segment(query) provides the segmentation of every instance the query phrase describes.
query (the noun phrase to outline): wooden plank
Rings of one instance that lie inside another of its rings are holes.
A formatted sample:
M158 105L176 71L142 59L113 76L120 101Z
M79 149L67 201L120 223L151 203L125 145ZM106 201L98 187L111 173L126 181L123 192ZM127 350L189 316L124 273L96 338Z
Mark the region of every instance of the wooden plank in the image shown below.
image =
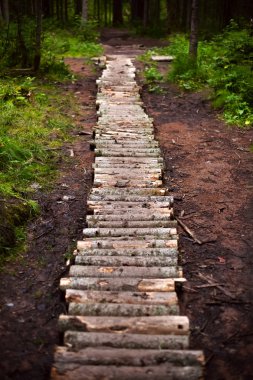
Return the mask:
M99 213L99 210L106 211L104 210L115 209L125 209L127 208L136 210L141 209L147 209L151 210L151 212L155 209L159 210L161 208L165 208L167 209L171 207L171 203L169 202L155 202L149 201L139 202L123 201L125 200L119 201L109 201L105 199L105 200L96 201L92 201L88 200L88 202L87 202L89 210L97 210Z
M100 236L107 237L134 236L138 236L138 237L150 235L167 237L168 236L173 236L177 234L177 229L175 228L84 228L83 233L84 237L98 237Z
M202 379L202 370L199 366L191 367L187 366L180 368L176 366L170 366L166 364L160 364L160 366L133 367L127 366L104 366L100 365L94 366L70 364L63 367L55 363L51 373L51 380L102 380L134 380L166 380L170 379L177 380L198 380Z
M88 278L80 277L69 277L67 278L62 278L60 282L60 288L63 290L69 289L92 290L125 291L137 291L150 292L154 291L163 292L173 292L175 289L175 283L179 281L186 281L182 278L177 279L163 278L165 279L157 278L152 279L134 278L103 278L92 277Z
M125 178L119 179L108 179L103 178L105 179L98 179L94 180L94 187L116 187L120 188L137 187L141 188L154 187L162 187L163 184L161 180L152 180L146 179L142 180L132 179L123 179Z
M101 168L97 167L94 170L95 175L108 175L106 174L113 175L117 175L121 177L124 175L131 176L136 175L134 176L149 175L154 175L159 174L158 178L162 175L162 171L161 169L156 167L152 168L151 167L139 168L126 168L125 166L124 170L121 166L120 168L115 167L111 168L105 167Z
M110 221L96 220L96 218L92 218L88 220L87 221L88 227L90 228L94 227L105 228L115 228L120 227L133 228L137 227L138 228L144 227L142 228L169 227L175 227L177 226L177 222L173 220L158 220L154 221L154 220L145 221L123 220Z
M66 347L58 347L55 354L57 362L64 364L73 363L85 365L104 365L129 366L140 367L154 365L160 366L163 363L173 364L178 367L191 366L202 366L204 360L202 351L184 350L186 351L174 350L156 350L130 349L96 348L93 347L81 349L78 353Z
M88 304L99 303L122 304L154 305L177 305L177 297L175 292L143 292L117 291L85 290L67 289L65 298L68 303L72 302L77 303L83 303Z
M70 302L91 304L94 303L107 303L126 304L149 305L177 305L177 297L175 292L136 292L124 291L96 290L87 290L67 289L66 293L65 298L68 303Z
M178 256L178 250L174 248L144 248L125 247L127 248L109 249L96 248L90 249L79 249L74 253L80 256L82 255L86 257L93 256L103 256L105 259L111 256L116 257L121 256L125 256L129 258L140 257L146 258L148 260L154 258L171 258L176 259Z
M59 320L59 328L62 333L68 330L72 330L88 332L101 332L119 334L127 333L131 334L168 335L174 334L175 335L189 335L189 321L187 317L183 316L174 316L130 317L108 317L76 316L60 315Z
M91 194L90 194L89 198L89 202L97 202L98 204L102 201L112 201L117 202L115 201L134 202L143 203L147 202L156 203L166 203L170 206L174 205L173 204L174 200L173 196L145 196L131 195L127 195L123 193L119 194L103 194L103 192L102 191L99 195Z
M110 208L98 209L94 209L94 217L96 218L103 215L104 217L108 217L111 215L115 215L115 217L119 216L119 215L127 218L131 218L138 217L139 220L146 220L146 218L151 217L154 221L154 219L161 220L164 218L169 219L172 211L172 209L170 208L164 207L156 208L147 208L143 207L143 208L139 207L141 208L122 207L113 209L111 206ZM127 206L129 206L129 202L128 201ZM134 204L131 205L134 206Z
M150 209L150 213L146 212L142 212L139 214L136 210L132 210L130 213L128 208L123 210L126 211L126 215L122 212L118 212L114 214L109 212L110 213L102 213L94 215L87 215L87 222L92 224L98 222L102 221L106 222L119 222L126 223L127 221L130 228L133 224L138 223L143 223L143 227L145 227L145 223L151 222L158 222L156 223L168 222L168 226L175 227L174 220L170 220L173 216L173 209L168 209L164 213L159 210L154 213ZM118 225L120 228L120 223ZM172 222L172 224L169 223Z
M69 272L70 276L83 277L96 277L100 278L104 277L107 278L118 277L116 278L128 277L165 278L176 278L181 277L181 270L175 267L148 267L150 268L142 267L131 266L125 267L121 266L117 267L107 266L92 266L72 265Z
M161 350L166 349L173 349L177 350L182 349L187 349L189 345L189 335L158 335L154 334L150 335L142 334L131 334L123 333L117 334L105 333L70 331L66 331L64 335L64 344L75 349L81 349L87 347L112 347L116 348L139 349L157 349Z
M69 314L73 315L86 316L120 316L124 317L147 316L177 315L179 314L179 307L177 304L169 305L159 305L127 304L105 303L90 303L86 304L80 303L70 303L68 309Z
M126 255L124 256L116 255L118 256L104 256L100 255L96 256L95 255L89 256L87 254L83 255L77 255L75 258L75 263L78 265L104 266L114 266L112 267L121 266L126 266L149 267L159 267L177 266L178 260L176 256L172 257L168 256L153 257L149 256L149 257L142 256L138 256L130 257Z
M109 195L125 195L146 196L158 196L167 194L168 190L169 189L162 187L164 188L121 188L123 189L115 188L103 188L105 189L99 188L92 188L91 193L89 194L94 195L102 195L100 194Z
M111 239L86 239L82 241L77 242L77 250L87 249L100 248L118 249L122 249L126 248L135 249L158 248L178 248L178 243L177 239L168 240L151 238L145 239L139 239L133 240L129 239L125 240L121 239L115 239L109 238Z

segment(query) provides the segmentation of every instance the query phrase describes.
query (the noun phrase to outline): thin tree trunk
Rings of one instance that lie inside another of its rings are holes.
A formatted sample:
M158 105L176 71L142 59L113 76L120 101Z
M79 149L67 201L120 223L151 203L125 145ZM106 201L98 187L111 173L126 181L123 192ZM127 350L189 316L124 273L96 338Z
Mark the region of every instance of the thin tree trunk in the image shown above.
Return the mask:
M68 0L65 0L64 5L64 14L65 22L69 21L68 20Z
M9 12L9 0L3 0L3 11L4 19L7 24L9 24L10 19Z
M104 25L106 26L108 22L107 13L108 4L108 0L104 0Z
M122 6L122 0L113 0L113 26L117 26L122 24L123 23Z
M88 1L86 0L82 0L82 22L86 22L88 19Z
M42 22L42 0L36 0L36 34L35 38L36 42L35 48L34 63L34 70L37 71L39 70L41 58L41 42Z
M3 16L2 7L1 0L0 3L0 23L1 25L4 20Z
M143 25L144 29L146 29L148 25L149 19L149 0L144 0L144 4L143 19Z
M194 59L195 60L197 59L198 39L198 12L199 0L192 0L192 4L191 23L190 44L189 48L189 52L190 58Z

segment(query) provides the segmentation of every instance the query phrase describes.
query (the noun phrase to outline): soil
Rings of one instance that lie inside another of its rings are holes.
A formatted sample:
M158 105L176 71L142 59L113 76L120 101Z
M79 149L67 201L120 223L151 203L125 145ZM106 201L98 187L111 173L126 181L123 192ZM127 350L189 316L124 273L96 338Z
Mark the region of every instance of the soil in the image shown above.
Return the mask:
M241 130L235 127L228 127L219 119L219 114L212 109L205 93L183 93L173 85L163 84L163 94L149 93L140 75L138 79L142 86L142 96L147 113L153 118L157 137L163 152L166 165L164 177L165 184L175 199L175 216L179 219L180 259L187 282L180 296L181 310L190 318L191 330L191 348L204 349L206 360L206 380L248 380L252 378L253 326L252 298L253 294L252 231L253 203L252 192L253 186L252 165L253 157L250 147L253 137L253 130ZM83 59L70 59L66 62L78 76L78 81L63 86L61 90L73 93L80 107L74 118L76 126L71 132L75 138L72 144L63 147L63 160L58 162L59 177L52 192L48 193L36 192L42 211L40 217L29 224L28 252L16 261L8 264L0 275L0 325L1 345L0 372L3 380L48 380L53 356L54 345L59 343L57 328L58 315L67 309L58 287L60 278L67 272L66 259L71 253L85 226L86 201L92 182L92 163L94 158L89 146L96 117L95 101L96 91L95 80L98 74L90 65L84 65ZM113 30L103 34L102 40L106 47L106 53L124 52L133 56L159 42L148 39L135 39L124 33ZM143 65L135 61L140 74ZM165 64L160 64L161 69L165 69Z

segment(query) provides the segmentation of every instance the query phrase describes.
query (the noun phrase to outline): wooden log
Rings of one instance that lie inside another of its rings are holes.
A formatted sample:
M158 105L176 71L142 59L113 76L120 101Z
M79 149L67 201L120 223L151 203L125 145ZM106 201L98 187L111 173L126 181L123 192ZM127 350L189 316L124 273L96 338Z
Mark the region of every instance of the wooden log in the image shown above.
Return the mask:
M163 170L163 164L157 163L149 163L148 165L144 163L127 163L129 164L123 163L116 163L98 162L100 163L96 163L92 164L93 169L98 169L101 171L105 169L106 171L115 169L118 170L124 170L126 167L127 165L128 170L133 169L133 170L140 169L144 171L147 170L147 167L150 167L151 170L155 170L160 169L158 170Z
M162 174L162 169L158 168L145 167L145 169L141 168L120 168L115 167L113 168L108 168L103 167L105 168L95 168L94 171L95 175L116 175L121 177L125 175L134 176L142 176L140 175L148 176L150 175L155 176L158 174L157 179L158 177L159 179Z
M119 146L118 148L116 143L115 146L110 149L105 147L102 147L98 149L95 149L95 154L100 153L100 155L106 155L106 153L111 153L111 156L113 156L113 153L119 154L127 154L131 156L134 153L139 153L143 156L151 154L155 154L159 156L161 155L161 151L160 148L155 148L143 147L135 149L136 148L127 147L123 148Z
M89 200L90 204L93 204L90 202L96 202L99 204L101 201L104 202L112 201L117 202L121 201L126 202L135 202L142 203L142 204L146 202L155 204L164 203L169 204L168 208L169 207L173 205L174 200L173 196L145 196L131 195L127 195L122 192L121 194L103 194L102 191L99 195L91 194L90 193Z
M88 249L78 249L75 253L79 256L91 257L96 256L102 256L105 260L109 257L122 257L133 258L137 257L138 258L143 257L148 260L154 258L158 258L177 259L178 254L178 250L174 248L140 248L128 247L130 248L107 249L98 248Z
M77 255L75 258L75 263L78 265L104 266L114 266L112 267L120 266L124 267L125 266L149 267L154 267L161 266L159 267L177 266L177 261L178 261L176 256L172 257L168 256L153 257L137 256L133 257L125 255L126 256L101 256L103 255L95 256L96 255L89 256L86 254L84 255Z
M80 303L74 303L70 302L68 310L70 315L89 316L120 316L124 317L151 316L174 315L179 315L179 308L177 304L169 305L154 305L126 304L104 303L90 303L86 304Z
M92 141L93 143L106 146L108 145L112 145L116 144L130 146L128 147L134 146L138 147L139 146L140 148L146 145L150 148L150 145L155 147L155 148L159 147L159 145L158 141L154 139L154 135L144 134L146 133L138 134L129 133L127 134L123 134L123 132L115 134L110 135L107 133L102 133L100 132L97 136L95 133L95 140Z
M107 237L134 236L145 236L149 235L160 236L173 236L177 234L177 229L175 228L117 228L113 229L107 228L87 228L83 230L83 233L84 237L97 237L102 236Z
M92 266L72 265L69 272L70 276L83 277L95 277L102 278L100 277L110 278L115 277L119 278L126 277L131 277L161 278L175 278L182 277L180 269L175 267L148 267L150 268L132 266L124 267L96 266Z
M102 195L100 194L108 195L125 195L146 196L157 196L166 195L169 189L165 188L127 188L123 189L115 188L103 188L105 189L99 188L92 188L90 195Z
M106 221L100 220L100 221L95 218L90 218L92 219L87 220L88 226L90 228L94 227L105 228L115 228L120 227L133 228L138 227L136 228L141 228L172 227L176 227L176 223L174 220L170 220L142 221L126 220Z
M134 212L129 212L129 209L123 209L127 212L125 214L119 210L114 214L110 212L108 213L102 213L94 215L87 215L87 222L93 224L91 223L96 223L101 221L106 222L106 221L111 222L122 222L124 223L129 222L129 227L135 223L139 223L143 222L143 227L145 227L145 223L150 222L169 222L167 223L174 222L168 226L175 227L174 220L170 220L173 216L173 209L167 209L166 212L160 212L160 210L153 213L151 208L150 213L146 212L141 212L140 214L135 210L131 210ZM120 228L120 223L119 226Z
M150 216L153 220L158 219L162 220L163 217L169 218L171 214L172 210L170 207L170 209L166 207L164 209L163 207L157 208L141 208L122 207L113 209L111 206L110 208L98 209L94 209L94 217L96 218L100 216L104 216L102 217L108 216L108 217L112 215L116 217L117 216L124 216L127 218L132 218L137 217L140 221L142 218L146 218L142 220L145 220ZM129 201L127 205L128 207L129 205Z
M103 178L105 179L98 179L94 180L94 187L110 187L126 188L130 187L134 188L139 187L139 188L156 187L162 187L163 184L161 180L152 180L145 179L141 180L131 179L107 179Z
M59 328L62 333L68 330L72 330L88 332L100 332L120 334L127 333L131 334L168 335L174 334L175 335L189 335L189 321L187 317L183 316L163 316L141 317L93 317L60 315L59 320Z
M115 151L103 150L99 150L95 149L95 152L96 156L113 157L130 157L128 156L137 157L160 157L161 155L161 153L157 151L156 152L152 151L148 152L147 151L139 152L140 151L137 152L133 150L132 151L126 150L128 151Z
M88 200L88 204L89 208L93 210L98 209L96 210L103 209L108 209L112 208L117 209L125 208L136 209L142 208L143 209L151 209L151 211L155 209L159 210L161 208L170 208L171 206L171 202L161 202L143 201L145 202L132 201L124 200L124 199L116 201L111 201L106 199L104 200L101 199L96 201Z
M101 139L100 139L94 142L89 143L97 149L116 150L120 149L125 150L132 150L141 151L144 149L149 151L152 150L157 149L158 145L158 143L153 141L138 141L134 142L130 140L129 141L125 139L125 141L119 141L115 138L114 141L101 141Z
M175 292L140 292L118 291L85 290L67 289L65 298L68 303L72 302L77 303L83 303L87 304L100 303L125 304L152 305L177 305L177 297Z
M104 210L117 209L127 209L125 208L138 210L139 209L148 209L152 211L153 209L158 210L161 208L165 208L167 209L171 207L171 203L169 202L155 202L149 201L141 203L141 202L121 201L106 201L108 200L92 201L88 200L88 202L87 202L89 210L95 211L96 209L99 213L99 210L106 211Z
M124 291L136 291L151 292L155 291L162 292L173 292L175 289L175 284L178 280L183 281L183 278L177 279L170 279L166 278L162 279L158 278L151 279L133 278L101 278L93 277L87 278L70 277L66 278L62 278L60 282L60 288L63 290L69 289L90 290Z
M58 347L55 353L55 357L57 364L68 365L69 363L73 363L81 365L106 365L143 367L152 365L156 365L160 366L163 363L173 364L178 367L193 366L202 366L204 362L203 351L177 350L152 350L132 349L98 348L91 347L82 349L77 353L69 348L63 347Z
M126 125L124 122L123 130L121 123L114 123L113 129L110 122L108 126L107 124L102 122L101 118L98 123L94 128L95 135L94 133L95 141L101 137L105 139L118 138L122 137L126 137L139 140L140 138L144 137L153 141L154 139L154 127L152 123L147 120L143 122L138 123L138 128L134 121L132 125L130 124Z
M181 368L166 364L162 364L158 366L132 367L128 366L108 366L96 365L98 366L69 364L63 367L55 363L51 373L51 380L102 380L134 380L166 380L170 379L177 380L198 380L202 379L202 369L198 366L192 367L188 366Z
M189 345L189 337L186 335L159 335L151 334L153 335L133 334L114 334L113 337L111 333L102 333L88 332L90 333L75 331L66 331L64 335L64 344L76 350L81 349L87 347L112 347L116 348L139 349L161 349L159 350L168 349L173 349L177 350L182 349L187 349Z
M119 249L123 248L132 249L160 248L178 248L178 243L177 239L167 240L161 239L157 239L149 238L151 239L131 240L132 239L125 240L113 239L111 238L107 240L105 239L87 239L84 241L77 241L77 250L99 248Z
M114 164L121 163L125 164L136 163L145 164L149 165L150 163L153 164L162 163L164 162L163 158L159 157L134 157L128 156L130 157L121 157L123 158L117 157L96 157L95 160L96 163L107 163Z

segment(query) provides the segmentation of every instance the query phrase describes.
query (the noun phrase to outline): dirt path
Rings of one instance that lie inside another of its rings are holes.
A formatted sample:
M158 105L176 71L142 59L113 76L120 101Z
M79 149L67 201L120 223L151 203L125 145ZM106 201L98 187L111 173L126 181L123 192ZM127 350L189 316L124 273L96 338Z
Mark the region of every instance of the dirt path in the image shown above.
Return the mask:
M166 85L164 94L149 94L144 86L142 95L148 114L154 117L157 135L167 164L165 176L166 184L174 194L176 205L176 214L195 234L204 243L199 245L182 229L180 235L180 242L184 275L189 280L181 297L182 311L191 319L192 339L192 348L204 349L207 357L206 380L247 380L252 378L253 322L252 297L253 281L252 248L253 244L252 227L253 208L252 195L252 154L249 149L253 136L253 131L244 131L227 127L222 123L201 94L183 94L172 86ZM95 75L92 70L83 67L83 60L70 60L70 66L82 77L73 85L65 86L65 91L72 91L82 107L80 115L76 115L77 127L72 133L79 136L73 145L65 147L66 162L59 162L60 177L52 194L36 194L42 206L42 215L30 225L29 232L30 249L22 261L7 266L5 272L0 274L1 288L0 332L2 345L0 371L4 380L15 379L47 379L52 360L53 347L58 341L56 326L58 314L64 310L65 304L60 302L59 280L66 271L64 253L71 252L76 240L80 238L85 218L85 203L87 192L91 185L91 164L93 156L89 149L89 135L82 135L82 131L90 132L96 119L95 110ZM143 41L136 40L135 49L142 50ZM70 149L74 149L75 157L70 159ZM112 52L116 47L109 47L107 51Z

